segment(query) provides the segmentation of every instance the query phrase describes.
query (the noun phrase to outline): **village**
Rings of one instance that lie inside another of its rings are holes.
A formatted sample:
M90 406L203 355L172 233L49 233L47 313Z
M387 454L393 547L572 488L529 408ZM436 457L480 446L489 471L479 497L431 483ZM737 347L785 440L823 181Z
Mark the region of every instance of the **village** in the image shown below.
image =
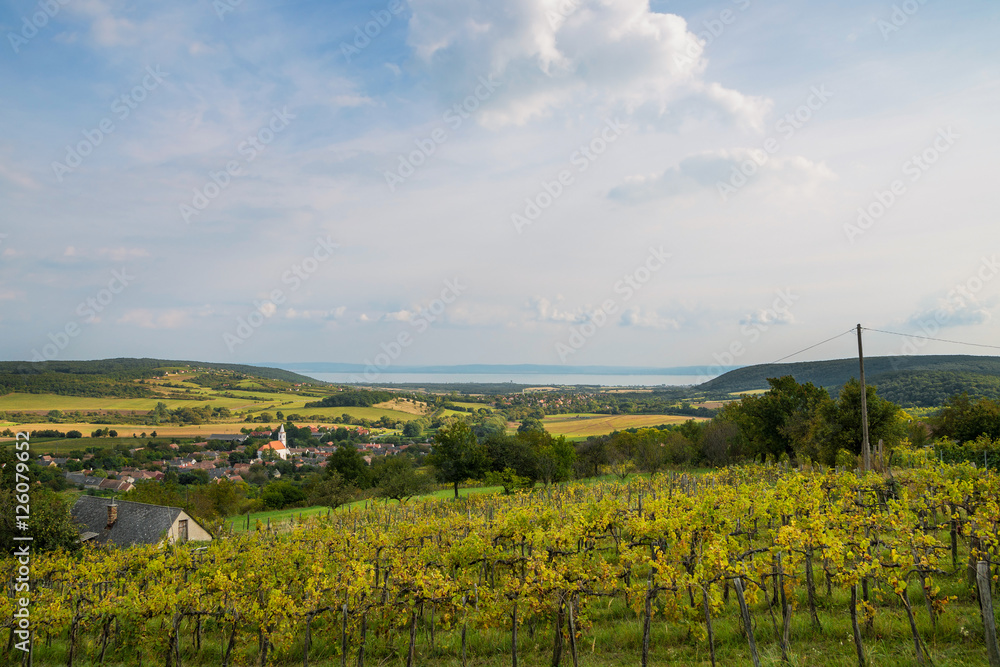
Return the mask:
M62 470L69 485L87 491L111 494L125 493L134 489L137 483L145 481L161 482L173 473L179 481L219 483L225 480L235 483L265 483L270 480L277 480L292 471L314 472L327 466L327 458L343 446L355 447L368 465L380 457L393 456L406 451L417 443L397 444L377 441L369 429L362 427L309 427L313 442L303 445L300 438L291 447L283 424L275 430L259 430L244 434L211 434L205 441L185 443L173 442L164 446L169 452L177 452L176 456L147 460L140 465L129 465L116 469L101 469L91 465L99 454L86 453L80 458L42 454L37 461L42 468L56 468ZM348 433L348 438L332 442L320 440L339 430ZM147 447L135 447L126 451L131 459Z

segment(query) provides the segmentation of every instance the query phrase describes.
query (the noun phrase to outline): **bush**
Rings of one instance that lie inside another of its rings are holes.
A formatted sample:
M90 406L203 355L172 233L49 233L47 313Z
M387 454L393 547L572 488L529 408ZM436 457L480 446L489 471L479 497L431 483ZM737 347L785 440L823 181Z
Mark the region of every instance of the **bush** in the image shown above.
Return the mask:
M82 433L78 430L71 430L66 433L66 437L69 438L82 438Z

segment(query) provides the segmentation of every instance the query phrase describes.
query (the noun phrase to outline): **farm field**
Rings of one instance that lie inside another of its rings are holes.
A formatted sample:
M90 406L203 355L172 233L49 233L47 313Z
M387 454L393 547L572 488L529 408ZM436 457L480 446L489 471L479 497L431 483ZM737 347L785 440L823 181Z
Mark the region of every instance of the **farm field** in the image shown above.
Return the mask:
M542 420L543 424L548 432L555 436L564 435L571 438L610 434L612 431L633 428L650 427L665 424L678 424L693 419L700 421L704 418L694 418L686 416L668 415L615 415L593 414L574 414L549 415Z
M377 420L385 416L397 421L410 421L416 419L418 415L398 410L375 407L367 407L345 406L321 408L288 406L279 406L286 415L295 412L299 412L308 417L316 415L332 418L347 414L359 419Z
M396 411L418 416L423 416L428 414L432 411L426 403L420 403L405 399L395 399L376 404L372 407Z
M486 409L492 412L493 408L487 404L481 403L471 402L453 401L449 401L453 404L462 407L466 408L470 408L477 411L480 409Z

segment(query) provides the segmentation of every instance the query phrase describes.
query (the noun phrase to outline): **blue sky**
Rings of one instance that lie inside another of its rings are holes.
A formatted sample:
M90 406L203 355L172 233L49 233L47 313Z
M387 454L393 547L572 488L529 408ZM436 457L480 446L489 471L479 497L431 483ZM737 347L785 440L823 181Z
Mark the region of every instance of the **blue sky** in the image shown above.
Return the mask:
M324 360L362 363L379 355L391 364L550 363L660 366L771 362L855 325L995 345L1000 301L996 176L1000 5L994 2L807 2L582 0L320 2L269 0L202 0L162 5L101 0L5 1L0 16L0 359L77 359L142 356L235 362ZM989 350L869 334L868 354L985 353ZM845 336L798 359L851 356L853 342Z

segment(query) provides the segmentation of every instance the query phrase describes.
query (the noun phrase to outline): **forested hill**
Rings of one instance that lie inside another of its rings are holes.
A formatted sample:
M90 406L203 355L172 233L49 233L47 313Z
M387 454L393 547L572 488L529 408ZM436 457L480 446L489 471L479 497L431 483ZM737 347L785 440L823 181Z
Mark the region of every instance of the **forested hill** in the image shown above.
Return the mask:
M961 355L928 355L929 356L871 357L865 359L866 382L877 386L880 396L904 406L940 406L948 397L967 391L973 396L1000 398L1000 357ZM856 358L822 361L756 365L733 370L699 386L698 389L708 392L736 392L768 388L767 378L791 375L800 383L810 382L836 393L846 381L859 376L859 366Z
M68 395L140 397L149 395L149 390L130 381L163 375L163 369L187 368L206 370L220 370L234 372L257 378L305 384L324 384L316 380L287 370L238 364L153 359L145 358L117 358L113 359L86 361L54 361L40 362L8 361L0 362L0 394L13 392L36 393L54 393Z

